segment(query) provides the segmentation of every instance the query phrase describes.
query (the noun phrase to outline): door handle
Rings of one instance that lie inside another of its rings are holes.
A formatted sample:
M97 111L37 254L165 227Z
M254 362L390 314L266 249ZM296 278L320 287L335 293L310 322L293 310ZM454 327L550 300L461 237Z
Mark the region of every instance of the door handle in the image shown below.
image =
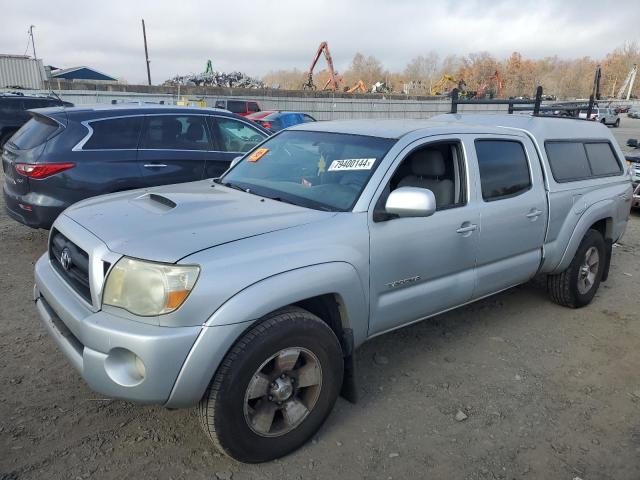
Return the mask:
M462 227L462 226L456 230L457 233L462 234L468 233L477 230L478 226L475 224L469 224L469 225Z
M526 217L530 219L534 219L543 214L543 213L541 210L537 209L532 209L527 215L526 213Z
M156 163L152 163L150 164L144 164L144 167L147 168L160 168L167 167L167 165L165 164Z

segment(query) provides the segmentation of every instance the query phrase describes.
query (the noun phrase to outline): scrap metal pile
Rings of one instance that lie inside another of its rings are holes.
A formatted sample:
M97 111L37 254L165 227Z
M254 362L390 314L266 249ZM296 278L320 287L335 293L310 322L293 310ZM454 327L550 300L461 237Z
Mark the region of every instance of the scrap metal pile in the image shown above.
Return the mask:
M163 83L167 86L184 86L189 85L236 88L261 89L265 88L265 84L261 81L251 77L241 72L233 72L229 73L214 71L202 73L194 73L186 75L177 75Z

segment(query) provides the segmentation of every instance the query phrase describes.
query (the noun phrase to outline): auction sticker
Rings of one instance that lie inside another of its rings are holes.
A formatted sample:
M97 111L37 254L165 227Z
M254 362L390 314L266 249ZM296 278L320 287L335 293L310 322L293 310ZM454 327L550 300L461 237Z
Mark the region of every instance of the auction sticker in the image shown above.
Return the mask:
M248 157L248 161L251 162L256 162L269 152L269 148L260 148L255 151Z
M349 159L333 160L327 171L336 171L359 170L370 170L375 162L376 158L362 158L358 159Z

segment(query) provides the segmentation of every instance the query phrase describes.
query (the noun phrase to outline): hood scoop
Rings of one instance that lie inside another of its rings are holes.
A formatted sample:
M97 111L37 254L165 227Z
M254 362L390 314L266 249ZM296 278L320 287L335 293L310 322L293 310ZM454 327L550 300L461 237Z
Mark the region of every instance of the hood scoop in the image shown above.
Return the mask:
M147 193L132 200L132 203L143 208L148 211L158 213L165 213L177 207L176 203L168 197L154 193Z

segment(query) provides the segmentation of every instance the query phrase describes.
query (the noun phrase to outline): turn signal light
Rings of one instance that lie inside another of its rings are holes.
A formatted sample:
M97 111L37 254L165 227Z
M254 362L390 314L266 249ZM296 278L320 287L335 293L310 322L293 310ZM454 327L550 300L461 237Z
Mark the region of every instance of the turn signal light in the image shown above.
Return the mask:
M33 164L23 163L19 163L15 164L15 169L17 173L33 179L43 179L69 169L75 167L75 163L69 162L64 163Z

